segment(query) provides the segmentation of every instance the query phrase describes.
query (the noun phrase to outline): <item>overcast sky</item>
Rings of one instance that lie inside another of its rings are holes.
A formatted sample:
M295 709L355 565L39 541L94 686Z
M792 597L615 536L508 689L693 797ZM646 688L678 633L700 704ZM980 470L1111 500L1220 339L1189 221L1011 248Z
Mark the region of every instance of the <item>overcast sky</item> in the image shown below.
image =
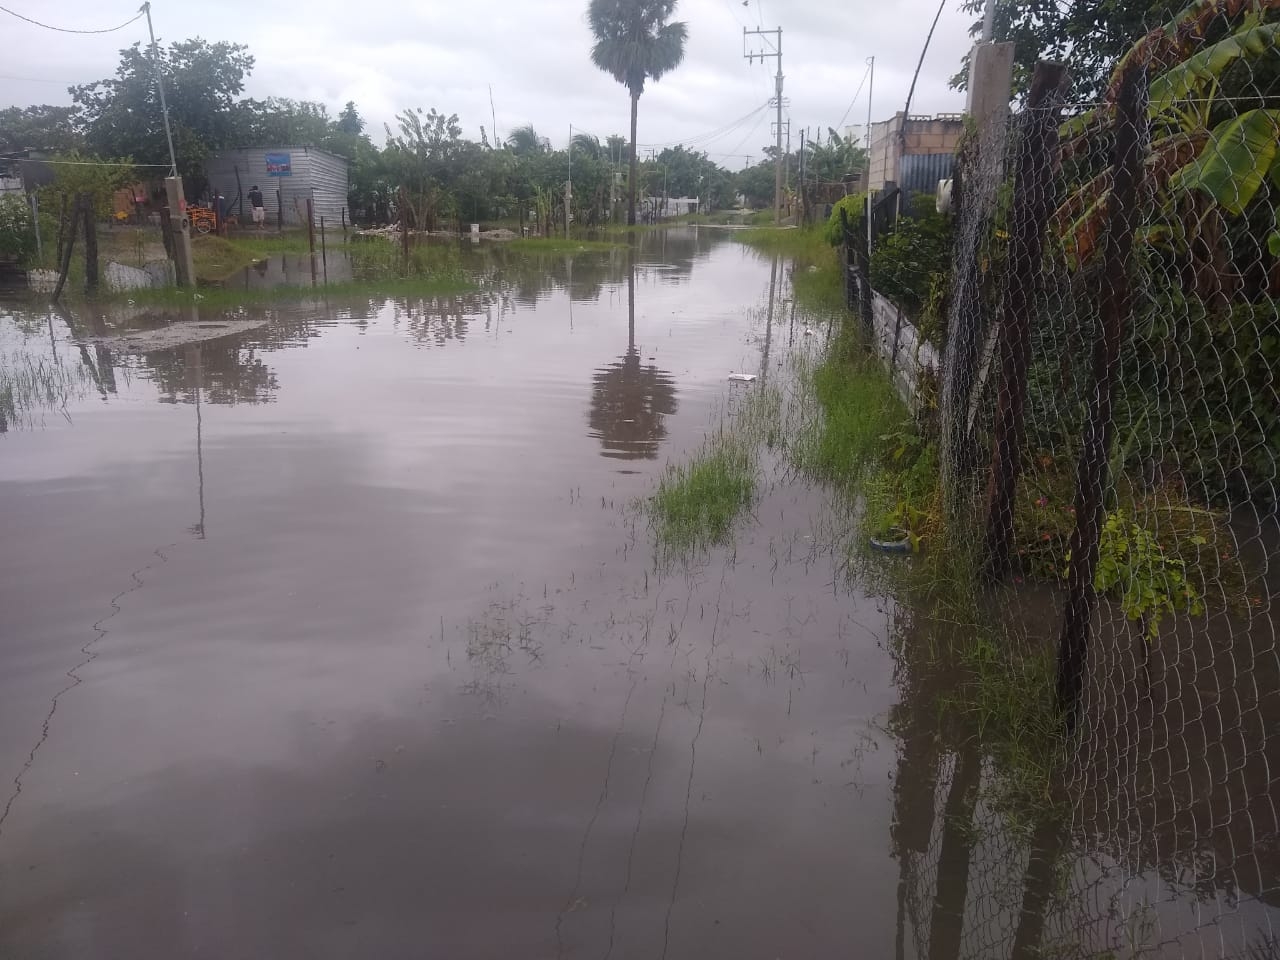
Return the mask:
M526 122L560 146L571 127L599 135L628 132L628 101L625 89L590 64L586 0L274 0L224 0L217 4L187 0L154 0L153 17L160 42L194 37L247 43L258 62L246 88L255 98L273 95L321 101L335 114L347 100L355 100L376 142L399 109L420 106L458 114L466 136L478 140L481 125L491 130L490 85L500 135ZM743 57L743 28L783 27L785 90L795 140L801 129L865 122L867 99L866 58L875 55L873 118L881 120L902 109L937 0L703 0L680 0L676 15L690 27L684 64L644 92L638 139L644 149L682 141L734 169L758 158L771 137L771 111L761 111L721 134L707 137L763 106L772 94L774 62L749 64ZM145 20L104 36L67 35L41 29L0 12L6 56L0 66L0 106L71 102L65 86L113 75L119 49L146 37ZM960 110L964 99L946 86L970 42L958 0L948 0L924 63L912 106L913 114ZM138 10L129 0L5 0L4 7L57 26L86 29L115 26Z

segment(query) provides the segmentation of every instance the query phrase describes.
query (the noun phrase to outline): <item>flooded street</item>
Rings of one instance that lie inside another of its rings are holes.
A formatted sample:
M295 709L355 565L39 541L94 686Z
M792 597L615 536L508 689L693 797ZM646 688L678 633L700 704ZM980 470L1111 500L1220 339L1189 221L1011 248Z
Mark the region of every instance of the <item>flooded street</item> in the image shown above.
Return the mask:
M822 496L780 486L762 500L735 551L662 571L637 500L649 494L665 462L696 446L724 407L730 370L759 370L770 262L720 234L687 232L643 252L634 274L634 334L629 333L627 258L603 253L547 268L540 290L518 284L451 301L332 304L326 311L283 308L266 326L149 354L88 347L95 378L76 382L66 414L44 409L31 429L9 429L0 461L0 523L8 550L3 570L0 767L20 783L0 826L0 945L12 957L334 956L802 956L838 951L886 956L894 942L889 776L894 752L881 727L895 696L881 607L844 590L808 531ZM83 363L65 320L28 315L6 319L5 340Z
M122 305L105 314L0 306L0 348L14 383L53 382L17 392L0 445L0 865L0 958L518 957L631 958L969 957L1067 955L1229 955L1277 922L1275 825L1262 822L1266 789L1244 791L1256 818L1175 829L1159 785L1132 805L1086 764L1073 823L1009 817L981 792L993 761L937 716L955 680L921 654L931 643L911 614L848 572L838 528L848 509L765 453L758 494L732 545L685 562L660 562L644 506L668 463L682 461L762 383L730 384L731 371L789 383L788 357L821 348L822 327L793 305L788 268L717 231L688 228L638 235L638 249L549 257L463 251L482 282L479 292L427 300L336 300L179 316ZM1027 624L1052 622L1059 600L1048 589L1025 598ZM1219 812L1232 806L1210 782L1200 795ZM1082 896L1055 901L1067 874ZM1199 922L1230 912L1220 929Z

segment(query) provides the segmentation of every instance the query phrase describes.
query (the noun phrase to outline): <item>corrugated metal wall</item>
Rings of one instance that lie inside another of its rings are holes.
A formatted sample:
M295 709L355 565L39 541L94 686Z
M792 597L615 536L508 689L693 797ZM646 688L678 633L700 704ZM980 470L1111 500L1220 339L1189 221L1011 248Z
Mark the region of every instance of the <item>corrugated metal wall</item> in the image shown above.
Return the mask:
M242 223L252 222L247 195L255 184L262 190L268 225L276 225L279 210L282 206L285 226L301 226L306 224L306 198L313 198L317 225L321 216L337 224L348 201L348 162L342 158L314 147L281 146L221 151L211 156L204 165L211 188L231 200L240 194L243 208ZM286 153L290 155L290 176L268 176L266 158L267 153ZM240 206L232 205L231 211L240 216Z
M898 185L903 195L903 213L907 213L910 202L916 193L927 193L931 199L935 196L938 181L951 178L955 160L953 152L902 156L899 162L899 172Z

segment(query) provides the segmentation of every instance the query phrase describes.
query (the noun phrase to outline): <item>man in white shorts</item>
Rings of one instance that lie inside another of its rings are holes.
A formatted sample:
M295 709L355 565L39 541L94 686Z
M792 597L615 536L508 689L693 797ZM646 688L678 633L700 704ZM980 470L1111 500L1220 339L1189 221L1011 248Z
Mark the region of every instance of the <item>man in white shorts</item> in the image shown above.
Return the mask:
M263 196L258 186L254 185L249 192L248 196L251 206L253 223L261 230L265 224L265 209L263 201Z

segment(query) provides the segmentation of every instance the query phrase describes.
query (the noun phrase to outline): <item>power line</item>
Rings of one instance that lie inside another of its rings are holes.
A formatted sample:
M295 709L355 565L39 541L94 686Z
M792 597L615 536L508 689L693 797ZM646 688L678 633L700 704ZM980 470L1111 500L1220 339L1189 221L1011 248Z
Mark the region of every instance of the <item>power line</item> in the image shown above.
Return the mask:
M846 120L857 101L861 91L866 82L867 78L870 73L870 66L869 64L865 71L863 77L848 106L836 128L842 129Z
M649 148L684 146L700 143L710 143L730 133L753 118L757 114L768 108L771 105L767 102L758 106L748 113L737 119L719 128L678 141L645 143L637 143L637 149L642 147Z
M58 27L35 20L1 5L0 11L8 14L18 19L42 28L62 33L86 35L93 35L111 33L121 30L143 17L145 12L141 10L130 19L117 26L103 29L81 29Z
M0 74L0 79L27 82L43 83L53 85L72 85L80 83L80 81L66 80L60 80L45 78L41 78L4 74Z
M120 161L113 162L109 161L80 161L49 159L10 157L0 156L6 162L91 166L118 167L138 168L142 167L153 168L169 168L170 164L137 163Z
M755 124L743 139L735 146L734 151L735 153L740 150L750 137L754 135L764 117L763 111L758 117ZM749 156L755 156L753 154Z

